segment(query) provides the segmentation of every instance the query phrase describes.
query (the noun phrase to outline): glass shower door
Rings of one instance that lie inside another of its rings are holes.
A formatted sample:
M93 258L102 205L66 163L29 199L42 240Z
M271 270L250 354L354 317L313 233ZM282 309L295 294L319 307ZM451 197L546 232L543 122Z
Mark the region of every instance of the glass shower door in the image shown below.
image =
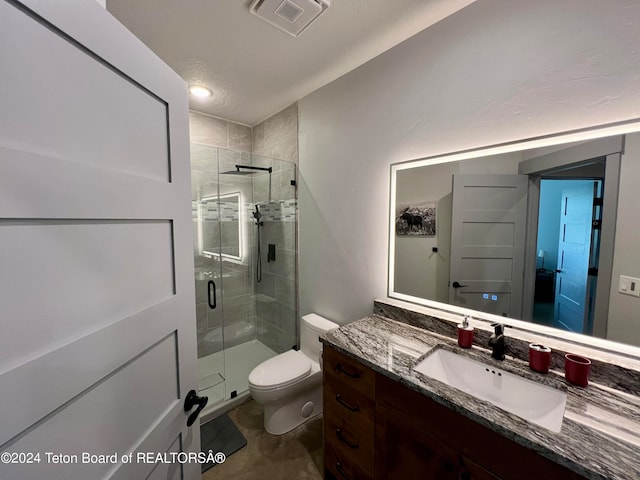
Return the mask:
M218 149L211 147L191 144L192 195L192 213L194 232L194 249L198 358L199 395L209 396L209 405L214 405L225 399L224 319L222 291L221 232L221 215L219 197L219 184Z
M248 378L250 371L268 356L256 356L256 329L254 297L255 293L255 278L252 270L255 260L254 238L256 233L256 225L252 214L254 207L253 196L253 185L255 178L252 170L244 167L253 165L251 154L224 149L219 149L219 185L221 212L222 272L224 285L223 294L225 309L224 332L225 365L226 379L225 383L226 399L234 398L248 391Z
M254 200L262 214L261 234L256 248L260 248L262 255L262 272L261 279L256 285L256 311L258 331L257 337L261 344L278 354L296 347L298 336L297 273L297 230L296 165L292 162L264 157L254 156L254 164L273 168L269 174L262 173L254 177Z
M297 342L297 279L296 258L297 205L295 191L296 167L292 163L225 149L191 144L195 274L199 369L199 393L210 398L206 413L226 409L227 401L248 393L248 376L252 369L265 360L296 346Z

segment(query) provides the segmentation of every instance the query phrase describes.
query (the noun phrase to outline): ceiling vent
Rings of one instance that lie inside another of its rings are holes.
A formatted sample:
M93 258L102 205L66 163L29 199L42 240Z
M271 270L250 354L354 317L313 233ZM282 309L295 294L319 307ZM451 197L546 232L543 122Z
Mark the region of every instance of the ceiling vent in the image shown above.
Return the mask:
M251 13L261 18L292 36L297 36L303 31L324 12L329 8L331 0L254 0L250 7Z

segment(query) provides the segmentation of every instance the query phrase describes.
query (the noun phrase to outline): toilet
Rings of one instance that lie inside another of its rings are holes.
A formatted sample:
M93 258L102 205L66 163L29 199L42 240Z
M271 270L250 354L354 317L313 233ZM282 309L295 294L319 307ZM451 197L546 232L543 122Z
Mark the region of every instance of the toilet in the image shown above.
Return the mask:
M264 427L267 432L276 435L287 433L312 417L322 412L322 374L320 360L322 345L319 341L319 336L340 326L316 314L302 316L300 330L301 347L300 351L290 350L265 361L251 371L248 381L250 394L257 403L264 405Z

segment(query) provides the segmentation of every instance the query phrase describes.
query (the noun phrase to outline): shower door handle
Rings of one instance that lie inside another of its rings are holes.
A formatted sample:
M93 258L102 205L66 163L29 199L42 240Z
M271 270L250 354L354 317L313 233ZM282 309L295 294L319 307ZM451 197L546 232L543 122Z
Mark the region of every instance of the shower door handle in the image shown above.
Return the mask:
M208 283L208 304L211 309L215 309L217 305L216 288L215 282L211 279Z
M185 399L184 406L184 411L186 412L190 411L193 407L197 405L197 409L188 417L187 424L188 427L192 426L195 421L202 410L204 409L208 402L208 397L205 396L201 397L198 396L195 390L191 389L188 393Z

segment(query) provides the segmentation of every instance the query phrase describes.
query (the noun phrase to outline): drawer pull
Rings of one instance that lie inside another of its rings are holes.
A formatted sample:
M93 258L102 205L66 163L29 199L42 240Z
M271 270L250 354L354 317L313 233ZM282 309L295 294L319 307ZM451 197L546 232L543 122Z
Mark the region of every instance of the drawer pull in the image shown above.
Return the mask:
M336 370L337 370L351 378L355 379L360 378L360 373L356 371L354 372L350 372L346 370L343 368L341 363L336 364Z
M335 397L336 401L352 412L355 412L359 411L359 408L356 404L355 406L350 404L343 400L340 394L336 394Z
M337 472L341 474L345 479L350 480L350 476L349 478L346 473L343 471L341 462L337 461L335 467Z
M337 427L336 431L336 435L340 441L341 441L351 448L355 449L359 448L359 444L356 442L351 442L347 439L345 437L341 429Z

